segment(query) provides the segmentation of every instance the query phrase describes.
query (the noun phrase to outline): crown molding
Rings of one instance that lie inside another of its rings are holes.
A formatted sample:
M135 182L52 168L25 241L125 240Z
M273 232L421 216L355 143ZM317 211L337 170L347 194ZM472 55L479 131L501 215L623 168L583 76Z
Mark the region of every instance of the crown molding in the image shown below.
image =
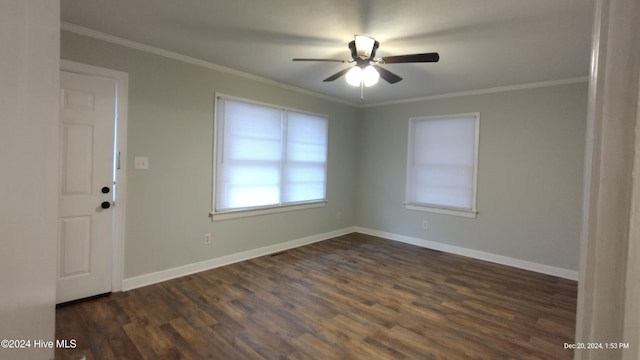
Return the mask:
M129 48L164 57L228 74L275 86L284 89L347 105L352 106L357 106L357 104L329 96L290 85L249 73L227 67L207 61L138 42L126 39L81 26L67 22L61 22L61 30L62 30Z
M364 108L369 107L384 106L433 100L465 96L486 94L493 93L511 91L554 86L577 83L588 82L589 78L587 75L582 77L577 77L564 79L544 81L540 82L522 84L480 89L448 93L405 99L374 103L370 104L362 104L359 106Z

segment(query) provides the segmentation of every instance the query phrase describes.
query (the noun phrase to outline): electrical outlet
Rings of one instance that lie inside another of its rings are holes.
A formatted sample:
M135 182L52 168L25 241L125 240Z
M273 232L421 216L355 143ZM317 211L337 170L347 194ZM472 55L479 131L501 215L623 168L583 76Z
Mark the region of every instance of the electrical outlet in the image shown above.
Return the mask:
M429 224L427 220L423 220L422 223L422 228L424 229L428 229Z
M336 220L340 220L342 217L341 211L337 211L336 214Z
M205 235L204 233L204 244L207 245L211 244L211 235L210 233L206 233Z

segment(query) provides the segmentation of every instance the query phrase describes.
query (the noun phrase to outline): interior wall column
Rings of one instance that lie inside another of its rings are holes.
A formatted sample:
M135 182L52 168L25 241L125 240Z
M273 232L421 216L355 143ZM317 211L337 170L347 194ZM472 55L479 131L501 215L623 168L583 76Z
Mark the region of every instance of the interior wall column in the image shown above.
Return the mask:
M576 332L576 343L629 344L630 349L600 350L576 350L574 359L640 359L638 329L640 322L637 296L640 292L638 280L639 258L638 254L640 181L631 175L640 171L640 155L636 155L637 143L636 127L639 99L638 95L640 46L639 42L640 26L640 5L637 0L598 0L595 15L588 116L582 239ZM632 195L635 200L632 207Z

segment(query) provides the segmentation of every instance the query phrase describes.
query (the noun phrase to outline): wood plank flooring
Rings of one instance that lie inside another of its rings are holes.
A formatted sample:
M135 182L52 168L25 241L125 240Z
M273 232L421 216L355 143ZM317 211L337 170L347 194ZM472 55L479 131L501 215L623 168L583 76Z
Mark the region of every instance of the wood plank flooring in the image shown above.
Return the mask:
M361 234L356 233L134 290L59 308L56 313L56 339L76 339L77 349L56 349L56 359L74 359L83 354L88 359L490 359L573 359L573 352L563 348L564 342L573 342L577 286L576 282L417 247Z

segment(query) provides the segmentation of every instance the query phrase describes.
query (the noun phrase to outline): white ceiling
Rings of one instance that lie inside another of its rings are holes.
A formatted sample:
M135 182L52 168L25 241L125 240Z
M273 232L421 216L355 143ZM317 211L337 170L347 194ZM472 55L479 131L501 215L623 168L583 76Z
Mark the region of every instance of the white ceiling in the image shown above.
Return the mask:
M62 21L140 43L199 59L356 104L368 104L490 88L588 76L594 0L339 0L62 0ZM401 76L405 80L392 85L382 81L374 87L365 89L365 98L361 101L359 88L348 86L343 78L330 83L322 80L348 66L340 63L291 62L296 57L351 59L347 44L355 34L369 35L379 41L378 57L436 51L441 55L439 63L401 64L386 64L385 68Z

